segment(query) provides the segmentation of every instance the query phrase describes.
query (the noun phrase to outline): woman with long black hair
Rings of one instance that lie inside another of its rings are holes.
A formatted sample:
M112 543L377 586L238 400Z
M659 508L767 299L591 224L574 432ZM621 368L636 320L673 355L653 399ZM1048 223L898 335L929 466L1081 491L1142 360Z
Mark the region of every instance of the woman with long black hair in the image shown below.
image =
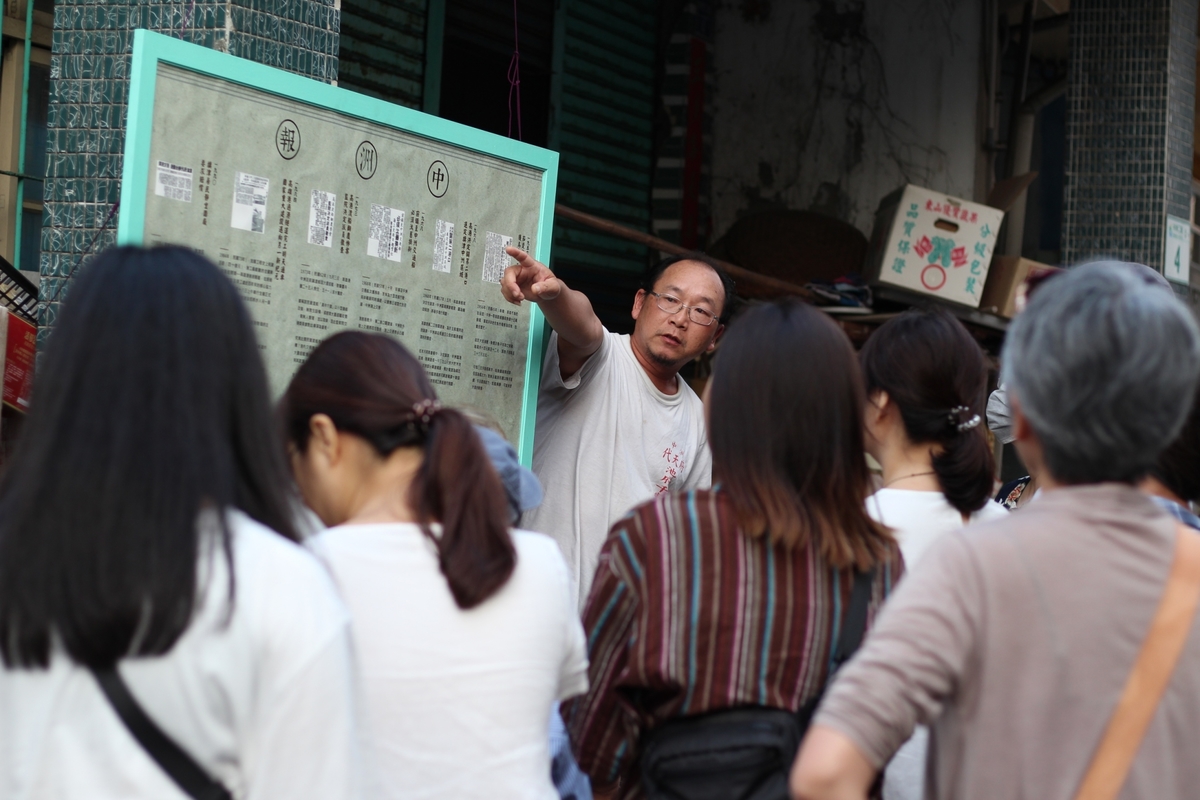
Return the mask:
M320 343L296 373L280 408L297 482L307 503L330 528L313 539L313 546L329 565L353 616L365 717L365 745L379 778L373 795L385 798L446 798L493 797L558 798L551 780L548 723L553 704L587 689L583 630L575 612L566 564L555 542L542 534L510 529L511 512L505 492L475 429L461 412L441 406L423 367L400 343L384 335L345 330Z
M347 614L322 566L296 543L286 466L273 436L267 382L251 322L234 286L212 263L188 249L116 248L98 256L73 285L41 361L32 409L0 490L0 798L104 798L185 796L181 774L132 734L130 701L190 760L201 780L241 798L348 798L360 796Z

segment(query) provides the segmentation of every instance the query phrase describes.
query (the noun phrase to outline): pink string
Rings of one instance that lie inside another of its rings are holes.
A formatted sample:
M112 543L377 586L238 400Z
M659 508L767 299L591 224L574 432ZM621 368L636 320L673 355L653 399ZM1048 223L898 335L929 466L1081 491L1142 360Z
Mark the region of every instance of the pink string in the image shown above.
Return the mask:
M508 137L512 138L513 126L513 120L514 94L515 96L517 139L523 141L521 115L519 60L520 62L517 16L517 0L513 0L514 24L514 52L508 70L507 76L510 86L508 101L509 118L508 123Z

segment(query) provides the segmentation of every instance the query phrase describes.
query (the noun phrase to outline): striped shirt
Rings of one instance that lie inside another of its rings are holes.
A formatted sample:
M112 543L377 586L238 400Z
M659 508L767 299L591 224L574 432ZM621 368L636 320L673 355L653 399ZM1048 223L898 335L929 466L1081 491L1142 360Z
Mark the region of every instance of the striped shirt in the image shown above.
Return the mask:
M600 788L622 779L624 798L641 796L636 757L639 734L671 718L738 706L757 705L796 710L823 691L843 612L847 609L853 582L851 571L837 571L821 563L808 547L788 548L742 534L727 496L717 490L661 495L616 522L603 548L584 614L589 656L589 693L565 705L563 711L581 767ZM869 621L903 571L898 548L877 572L871 598Z

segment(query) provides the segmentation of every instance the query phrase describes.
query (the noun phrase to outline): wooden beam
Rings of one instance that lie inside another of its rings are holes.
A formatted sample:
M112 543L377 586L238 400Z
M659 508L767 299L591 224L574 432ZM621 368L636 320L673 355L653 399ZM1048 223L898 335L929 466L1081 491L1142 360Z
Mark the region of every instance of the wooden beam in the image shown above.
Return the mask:
M696 252L660 238L557 203L555 209L556 216L571 220L617 237L636 242L673 255L689 255ZM812 300L812 293L803 286L761 274L722 260L713 258L736 282L752 290L746 294L758 297L787 295L798 296L808 301Z
M24 39L25 33L25 27L24 20L11 17L4 16L2 22L2 35L7 38ZM32 40L35 45L49 49L52 45L52 27L38 24L41 20L35 19L32 36Z

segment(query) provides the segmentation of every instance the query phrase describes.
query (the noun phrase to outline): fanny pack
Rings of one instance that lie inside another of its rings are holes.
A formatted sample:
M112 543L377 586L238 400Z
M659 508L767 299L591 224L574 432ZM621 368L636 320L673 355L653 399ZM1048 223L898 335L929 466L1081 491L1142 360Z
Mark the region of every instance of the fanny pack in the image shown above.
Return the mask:
M670 720L642 737L640 765L643 786L647 800L788 800L788 777L800 743L825 690L796 712L759 706L726 709ZM853 655L864 637L873 571L856 572L849 609L843 617L826 687L839 667Z

